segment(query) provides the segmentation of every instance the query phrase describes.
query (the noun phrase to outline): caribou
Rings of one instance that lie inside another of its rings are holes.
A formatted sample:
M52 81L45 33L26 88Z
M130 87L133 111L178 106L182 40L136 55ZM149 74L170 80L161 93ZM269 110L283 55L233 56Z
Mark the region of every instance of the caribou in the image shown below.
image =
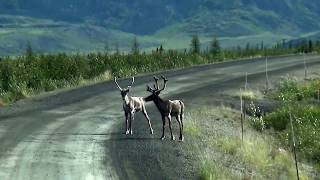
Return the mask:
M148 115L146 110L144 98L142 97L132 97L128 95L131 88L134 82L134 77L132 77L132 81L130 85L127 86L127 88L121 88L117 81L117 79L118 78L114 77L114 81L119 90L120 90L123 102L123 108L125 115L125 119L126 129L125 133L126 135L130 133L131 134L133 133L132 128L132 124L134 120L134 116L136 112L140 112L141 111L145 117L147 119L150 130L150 134L153 134L153 130L151 124L150 119Z
M144 99L146 102L153 101L161 115L163 124L162 129L162 133L161 140L165 140L164 130L165 132L165 124L166 118L167 118L169 122L169 126L172 140L176 140L172 132L171 120L173 116L174 117L175 117L179 124L180 133L179 140L182 141L184 140L183 133L183 122L185 106L183 102L180 100L163 100L163 99L159 97L160 93L165 89L168 81L164 76L160 76L163 80L163 87L160 89L158 84L159 78L155 76L154 77L155 83L152 89L148 84L147 87L147 91L151 93L152 94L145 98Z

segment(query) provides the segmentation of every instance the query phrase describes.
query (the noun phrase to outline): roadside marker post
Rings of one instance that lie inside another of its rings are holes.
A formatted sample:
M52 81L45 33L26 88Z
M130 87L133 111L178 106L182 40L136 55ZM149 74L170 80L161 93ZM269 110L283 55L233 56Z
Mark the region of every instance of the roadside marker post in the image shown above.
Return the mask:
M245 78L245 91L247 91L248 79L248 73L246 71Z
M299 178L299 174L298 163L296 153L296 147L295 138L293 126L292 117L291 111L289 114L291 127L292 138L293 144L293 150L294 154L295 162L297 177L298 180L301 178Z
M269 83L268 70L268 57L266 56L265 62L265 66L266 80L266 90L270 89L269 88Z
M305 53L303 53L304 65L305 76L305 80L307 80L307 72L308 74L307 69L307 64L305 56Z
M243 122L244 116L243 105L242 90L240 87L240 98L241 112L241 130L242 144L243 142L243 137L244 131Z

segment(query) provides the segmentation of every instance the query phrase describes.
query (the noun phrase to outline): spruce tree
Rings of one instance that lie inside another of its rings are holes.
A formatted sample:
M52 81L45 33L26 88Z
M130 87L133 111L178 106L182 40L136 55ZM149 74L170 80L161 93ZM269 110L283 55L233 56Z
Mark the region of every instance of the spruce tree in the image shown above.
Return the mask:
M251 55L251 46L249 42L246 44L245 51L245 55L248 55L246 56Z
M291 41L289 41L288 48L291 49L293 48L293 42Z
M118 55L120 54L119 45L117 41L115 44L115 54Z
M162 45L161 43L159 50L160 53L163 53L164 50Z
M33 59L34 54L31 43L29 42L31 41L27 41L26 52L26 58L29 60Z
M261 41L260 48L260 50L264 50L265 46L264 45L264 41Z
M110 52L110 48L109 43L107 40L104 45L105 54L106 52L108 54Z
M136 54L135 55L139 54L140 49L139 48L139 44L137 38L138 37L134 37L132 45L132 49L131 50L132 54Z
M215 37L214 37L210 44L210 53L215 57L219 55L221 53L221 49L220 44L217 38Z
M281 48L284 49L286 48L286 43L287 45L286 40L287 39L282 39L282 41Z
M309 40L308 45L308 52L312 52L313 50L313 44L312 40Z
M200 52L200 41L198 37L198 35L194 35L192 38L191 43L191 52L194 54L199 54Z

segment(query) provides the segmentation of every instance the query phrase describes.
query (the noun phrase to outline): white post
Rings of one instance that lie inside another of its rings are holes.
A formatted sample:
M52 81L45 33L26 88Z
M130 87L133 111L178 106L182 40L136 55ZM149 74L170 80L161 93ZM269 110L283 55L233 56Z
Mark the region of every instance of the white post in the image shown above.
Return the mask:
M248 78L248 73L246 71L245 78L245 91L247 91L247 87L248 81L247 76Z
M268 91L269 87L269 83L268 72L268 58L266 55L265 64L266 68L265 66L266 76L266 88Z
M242 94L242 90L240 87L240 98L241 112L241 131L242 143L243 141L243 135L244 131L243 124L244 113L243 108L243 101Z
M293 149L295 160L296 171L297 175L297 179L299 180L299 174L298 163L296 153L296 149L295 138L293 126L292 117L291 111L289 114L291 127L292 137L293 145Z
M307 80L307 65L306 60L305 53L303 53L304 64L305 76L305 80Z

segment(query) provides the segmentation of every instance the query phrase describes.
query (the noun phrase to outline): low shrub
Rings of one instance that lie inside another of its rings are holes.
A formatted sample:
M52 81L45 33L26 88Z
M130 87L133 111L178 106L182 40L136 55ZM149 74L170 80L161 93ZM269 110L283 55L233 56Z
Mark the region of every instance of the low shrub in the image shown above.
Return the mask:
M252 102L251 102L247 111L248 111L247 113L251 115L248 117L248 121L251 126L258 131L263 131L266 127L265 123L263 118L261 109Z
M278 83L276 87L276 91L272 95L275 100L278 100L284 102L292 102L305 100L314 99L318 99L318 93L320 90L320 80L315 80L310 83L311 84L303 85L299 85L297 79L290 77L284 77L286 78L282 78L280 82Z
M283 107L283 108L278 109L278 110L267 115L264 120L267 128L272 128L278 131L282 131L286 129L288 124L289 124L290 120L289 119L289 113L288 108Z
M265 119L265 121L268 127L271 127L280 132L279 133L280 140L289 147L292 145L291 127L289 126L290 120L289 113L292 112L293 125L295 133L297 144L297 148L300 153L305 157L311 161L315 162L319 164L320 162L319 153L320 155L320 108L315 106L308 105L302 106L304 105L296 105L292 107L290 112L288 107L283 107L276 111L268 115Z

